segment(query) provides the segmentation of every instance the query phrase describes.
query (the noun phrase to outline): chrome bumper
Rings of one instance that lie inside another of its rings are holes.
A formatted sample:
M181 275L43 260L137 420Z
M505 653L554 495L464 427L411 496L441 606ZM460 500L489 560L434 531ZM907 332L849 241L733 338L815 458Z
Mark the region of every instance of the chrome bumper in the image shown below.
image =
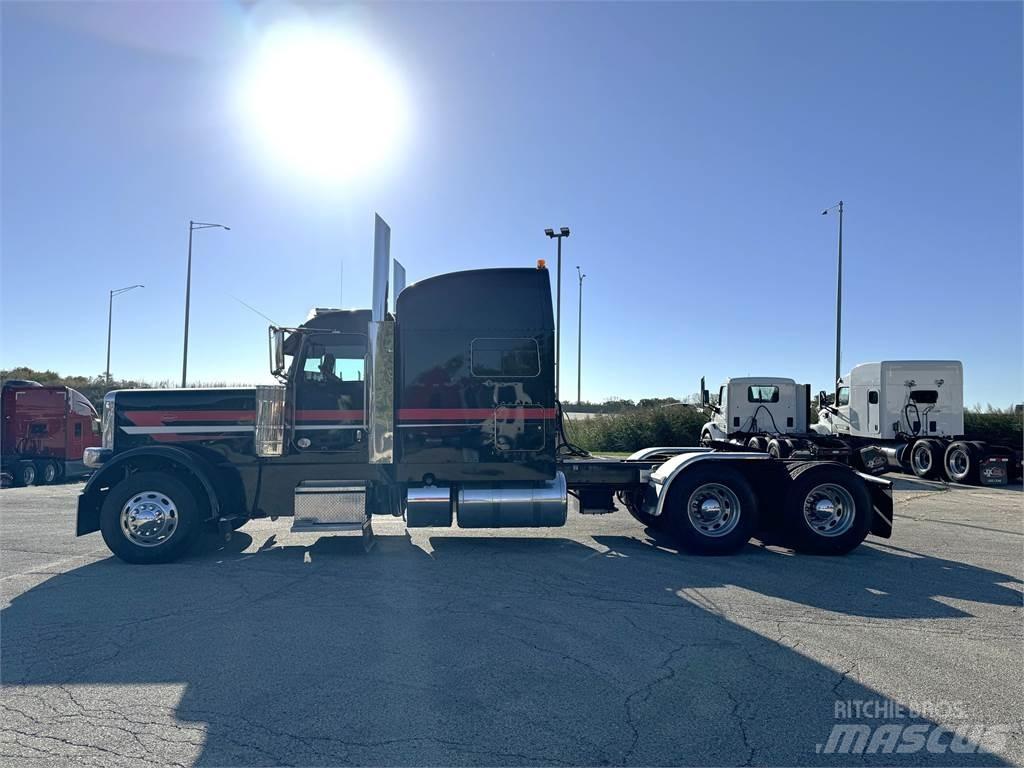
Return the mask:
M112 449L97 447L89 447L84 449L83 458L83 462L86 466L94 469L100 467L111 457L113 453Z

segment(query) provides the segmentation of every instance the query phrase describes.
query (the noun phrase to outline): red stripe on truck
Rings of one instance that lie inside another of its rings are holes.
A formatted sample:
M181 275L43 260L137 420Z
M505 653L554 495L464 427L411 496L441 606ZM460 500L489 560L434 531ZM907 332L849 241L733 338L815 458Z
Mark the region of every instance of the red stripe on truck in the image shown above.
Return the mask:
M253 424L255 417L255 412L251 410L224 410L218 411L212 410L186 411L182 410L164 411L128 411L124 412L124 416L137 426L172 426L178 423L186 422L202 424L214 422L236 424Z
M483 420L494 418L506 420L520 418L534 420L548 419L555 418L556 413L555 409L509 406L507 407L466 409L436 408L398 409L398 420L428 420L441 419L464 420Z

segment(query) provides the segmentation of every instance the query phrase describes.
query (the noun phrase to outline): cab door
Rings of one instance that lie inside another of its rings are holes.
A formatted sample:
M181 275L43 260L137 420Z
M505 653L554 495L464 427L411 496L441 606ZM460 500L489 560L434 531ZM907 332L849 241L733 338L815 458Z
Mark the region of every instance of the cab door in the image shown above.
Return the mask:
M849 434L850 430L850 387L847 385L842 385L837 388L836 397L836 411L837 417L835 420L836 431Z
M879 408L879 393L877 389L869 389L867 393L867 406L866 429L869 434L880 434Z
M294 388L292 415L292 445L299 452L365 452L366 416L366 374L367 335L341 332L325 332L307 335L293 369L292 384Z

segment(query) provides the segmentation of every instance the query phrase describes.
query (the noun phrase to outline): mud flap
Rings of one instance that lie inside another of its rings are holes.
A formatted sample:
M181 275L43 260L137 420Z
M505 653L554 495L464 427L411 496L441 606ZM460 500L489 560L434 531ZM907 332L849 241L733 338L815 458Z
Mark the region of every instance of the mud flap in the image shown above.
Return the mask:
M100 504L96 494L83 492L78 496L76 523L76 536L80 536L100 530Z
M979 475L980 484L984 486L1004 486L1008 484L1009 476L1009 457L1005 456L998 455L986 457L982 460L979 467L980 470Z
M885 473L888 469L886 456L880 449L874 446L867 446L862 448L858 452L860 461L864 471L872 475L880 475Z
M892 534L893 520L893 510L892 483L887 480L862 473L857 473L866 484L872 500L873 514L869 531L873 535L883 538L890 538Z

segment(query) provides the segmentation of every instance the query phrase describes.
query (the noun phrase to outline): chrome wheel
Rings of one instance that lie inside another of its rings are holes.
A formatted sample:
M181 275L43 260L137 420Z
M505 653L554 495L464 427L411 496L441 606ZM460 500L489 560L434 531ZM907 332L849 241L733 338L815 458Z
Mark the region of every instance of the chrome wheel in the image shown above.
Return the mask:
M949 476L955 478L961 478L966 476L970 469L970 457L966 449L960 446L956 446L947 453L946 459L946 463Z
M153 547L164 543L170 539L178 525L178 511L172 500L166 495L157 491L144 491L134 495L126 502L121 511L120 524L122 532L126 538L134 544L144 547Z
M717 483L707 483L697 487L691 494L687 503L687 513L691 525L704 536L717 537L726 535L735 529L740 520L741 506L737 495L727 486Z
M933 459L931 450L923 444L920 444L913 449L911 460L913 467L918 474L924 475L931 471Z
M840 536L850 530L856 517L856 505L850 492L840 484L826 483L814 487L804 499L803 512L805 521L812 531L821 536L830 537Z
M50 484L55 481L57 474L57 466L51 462L49 462L43 466L43 482L46 484Z

